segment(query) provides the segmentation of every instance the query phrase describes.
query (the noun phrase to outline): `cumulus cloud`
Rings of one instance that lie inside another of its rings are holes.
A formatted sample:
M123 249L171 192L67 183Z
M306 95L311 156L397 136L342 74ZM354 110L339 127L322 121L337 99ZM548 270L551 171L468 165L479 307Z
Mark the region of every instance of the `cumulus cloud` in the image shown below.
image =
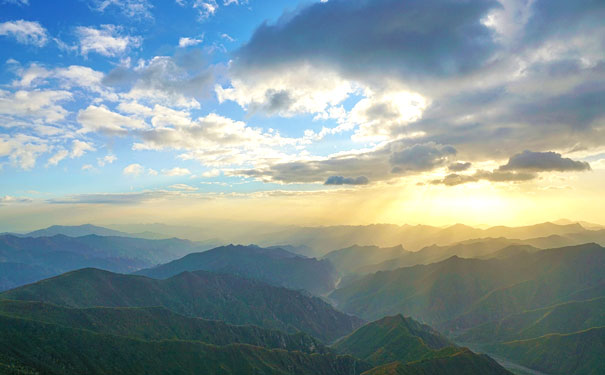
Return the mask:
M364 185L370 183L366 176L360 176L355 178L339 176L329 176L324 183L324 185Z
M7 156L12 163L13 164L25 170L30 170L35 166L37 159L40 155L49 151L50 147L47 140L37 137L24 134L18 134L11 136L4 134L0 134L0 157Z
M184 48L191 46L197 45L203 42L203 37L196 38L182 37L179 40L179 44L178 42L179 47Z
M0 89L0 115L8 115L43 122L55 122L64 119L68 112L58 103L72 99L72 94L63 90L19 90L12 93L8 91Z
M96 151L96 150L93 145L87 142L82 141L78 140L73 140L72 143L72 150L70 154L71 159L72 158L78 158L82 156L88 151Z
M471 167L472 163L468 162L457 162L452 164L451 163L448 167L448 170L455 172L465 171Z
M167 176L183 176L190 175L191 173L187 168L173 167L175 168L164 170L162 170L162 173Z
M577 171L590 170L590 166L588 162L576 161L569 158L564 158L561 154L554 152L534 152L526 150L521 153L511 156L507 164L501 166L499 169L503 171L519 170L530 171Z
M121 27L107 24L102 26L98 29L91 27L80 26L76 28L76 33L79 39L80 49L81 54L86 56L91 52L95 52L104 56L111 57L119 55L123 53L130 48L141 46L142 38L125 35L122 35L122 31Z
M104 106L89 105L86 109L80 110L77 116L77 120L81 126L80 133L99 132L117 135L125 135L129 130L136 129L142 129L146 127L144 121L135 118L131 118L112 111Z
M40 25L40 23L32 21L18 20L14 21L8 21L0 24L0 35L9 36L14 37L20 44L29 44L41 47L47 43L48 39L48 35L46 29Z
M134 176L138 176L144 172L145 168L141 165L137 163L134 163L127 166L123 169L123 174L126 175Z
M46 166L55 166L62 160L66 158L69 154L68 150L62 149L61 149L48 159Z
M169 186L169 188L176 190L183 191L197 191L198 189L198 188L185 184L174 184Z
M117 158L116 156L112 154L109 154L101 158L97 158L97 163L99 167L103 167L107 164L112 164L115 160L116 162Z

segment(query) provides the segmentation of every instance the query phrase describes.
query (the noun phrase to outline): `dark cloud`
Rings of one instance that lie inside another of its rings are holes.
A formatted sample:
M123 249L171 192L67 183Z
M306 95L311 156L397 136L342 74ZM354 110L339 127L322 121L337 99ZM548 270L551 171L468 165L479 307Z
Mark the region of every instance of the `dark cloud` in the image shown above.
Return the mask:
M437 146L433 144L417 144L399 151L393 152L390 158L390 162L393 167L393 173L399 173L411 171L421 172L431 170L446 163L448 159L456 154L456 149L450 146Z
M329 176L324 183L324 185L365 185L369 183L369 179L364 176L360 176L355 178L349 178L341 176Z
M466 170L471 167L472 163L468 162L459 162L451 164L448 167L449 170L454 172L458 172Z
M478 171L470 175L463 175L454 173L446 176L444 178L431 181L432 184L441 184L449 186L454 186L466 183L475 182L482 180L485 180L495 182L522 182L531 180L537 178L537 175L533 173L517 172L505 172L497 170L491 171L478 170Z
M509 160L507 164L500 166L499 170L504 171L519 171L523 170L530 171L579 171L590 170L590 166L588 162L577 161L567 158L562 157L561 154L553 152L533 152L527 150L523 152L512 156Z
M406 1L398 0L333 0L323 3L316 3L284 16L275 24L263 24L254 33L250 41L236 53L236 68L251 69L264 69L269 66L305 61L331 65L346 73L358 75L393 73L402 76L449 76L469 72L484 64L496 49L492 31L481 22L490 10L501 6L495 0L470 0L464 1L444 0Z

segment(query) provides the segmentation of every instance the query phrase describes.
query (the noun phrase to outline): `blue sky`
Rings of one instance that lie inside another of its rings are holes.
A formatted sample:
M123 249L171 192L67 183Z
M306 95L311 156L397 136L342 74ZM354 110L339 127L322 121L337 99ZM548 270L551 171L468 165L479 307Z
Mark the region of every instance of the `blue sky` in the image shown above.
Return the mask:
M99 195L110 205L143 205L150 200L204 200L219 196L266 198L284 192L313 203L313 193L333 197L354 194L392 213L405 207L405 197L420 196L449 206L450 196L472 189L490 197L520 198L548 190L569 202L578 191L597 194L605 166L605 57L605 7L602 1L448 0L407 1L381 0L279 1L187 0L0 0L0 209L9 212L38 205L51 212L56 201L99 205ZM398 204L382 201L393 191ZM570 202L569 215L583 210Z

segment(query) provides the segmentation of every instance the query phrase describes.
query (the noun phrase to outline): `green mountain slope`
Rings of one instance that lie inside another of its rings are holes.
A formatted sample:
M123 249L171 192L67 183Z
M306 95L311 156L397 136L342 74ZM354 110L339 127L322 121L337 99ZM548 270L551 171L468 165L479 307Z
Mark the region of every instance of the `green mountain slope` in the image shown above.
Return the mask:
M293 289L304 289L314 294L321 295L331 291L335 288L337 277L336 273L330 262L326 260L318 260L297 255L280 248L263 248L256 246L227 245L202 252L189 254L184 257L156 267L139 271L136 274L157 278L167 278L185 271L194 271L201 270L233 274L256 279L276 285L287 287Z
M99 334L88 331L0 315L0 371L10 366L28 369L43 374L180 374L231 375L287 375L291 374L312 375L341 375L358 374L370 367L352 357L329 354L309 354L297 351L274 350L243 344L233 344L225 346L216 346L194 341L167 340L157 341L148 341L111 335Z
M522 313L510 315L503 319L487 323L470 329L457 336L456 340L461 342L478 343L498 342L539 337L552 333L571 333L588 329L594 327L605 326L605 297L590 300L570 302L535 310L526 311Z
M376 273L365 277L333 292L330 296L340 309L371 321L382 316L401 313L449 330L461 330L499 319L509 315L568 301L578 292L602 285L605 281L605 249L595 244L586 244L578 246L546 250L533 253L522 252L507 258L482 260L453 257L442 262Z
M367 361L374 365L381 365L396 361L406 362L435 357L451 354L460 350L445 338L428 326L419 323L410 318L406 318L400 315L383 318L374 322L368 323L351 334L337 341L332 347L341 354L348 354Z
M587 330L569 334L552 334L528 340L514 341L489 346L488 350L524 365L550 374L581 375L599 375L605 373L605 327L596 327Z
M502 367L495 361L486 355L476 354L467 349L462 349L461 351L448 356L437 358L423 360L405 364L401 362L395 362L375 368L363 373L362 375L462 375L478 374L485 375L511 375L511 373Z
M83 329L99 333L149 340L162 340L173 339L199 341L215 345L226 345L236 343L241 343L268 348L295 350L311 353L325 353L329 350L319 341L304 333L287 334L277 330L270 330L250 325L231 325L224 322L183 316L161 307L135 308L95 308L77 309L58 306L41 302L0 300L0 314L13 317L29 319L41 322L55 324L71 328Z
M230 275L218 274L203 271L186 272L165 280L152 279L142 276L116 274L111 272L94 269L82 269L5 292L0 295L0 299L43 301L63 306L82 308L103 306L108 307L139 307L162 306L179 314L208 319L223 320L232 324L253 324L266 328L283 330L290 333L300 331L307 333L325 342L330 342L349 333L361 325L362 320L337 311L320 299L308 296L296 291Z

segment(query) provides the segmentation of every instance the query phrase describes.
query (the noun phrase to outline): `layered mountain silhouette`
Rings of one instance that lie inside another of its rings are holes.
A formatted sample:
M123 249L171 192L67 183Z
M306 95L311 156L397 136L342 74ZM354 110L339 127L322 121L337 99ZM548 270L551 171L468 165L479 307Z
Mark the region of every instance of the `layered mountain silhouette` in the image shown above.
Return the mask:
M290 333L301 331L309 334L325 342L330 342L349 333L363 323L360 319L340 312L319 298L311 297L297 291L271 285L258 281L225 274L217 274L204 271L185 272L168 279L158 280L142 276L116 274L106 271L90 268L71 272L33 284L14 289L0 294L0 299L41 301L63 306L79 308L94 307L140 307L161 306L183 315L225 321L232 324L252 324L271 329L279 329Z
M292 289L303 289L320 296L331 291L335 288L337 277L336 272L329 261L305 257L292 253L281 248L263 248L256 246L229 245L198 253L189 254L184 257L156 267L139 271L136 274L157 278L167 278L185 271L194 271L201 270L233 274L263 281Z

